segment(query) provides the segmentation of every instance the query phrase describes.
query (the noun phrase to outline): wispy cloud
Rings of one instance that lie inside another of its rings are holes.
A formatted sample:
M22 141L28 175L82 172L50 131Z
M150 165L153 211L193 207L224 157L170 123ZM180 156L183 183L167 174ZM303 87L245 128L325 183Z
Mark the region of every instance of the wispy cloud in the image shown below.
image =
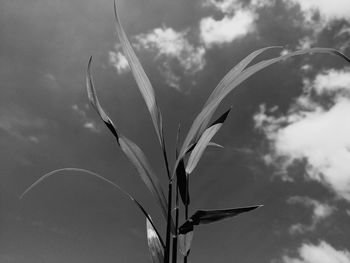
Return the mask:
M318 245L308 244L310 243L304 243L298 250L298 257L291 257L287 255L283 256L282 261L284 263L350 263L350 252L347 250L338 250L326 242L321 240Z
M350 106L349 79L350 69L345 70L331 70L318 74L313 81L305 79L304 94L299 97L291 106L287 114L278 116L276 108L273 111L267 110L262 106L260 112L254 116L257 128L263 131L271 146L271 152L264 157L268 164L276 164L281 170L285 170L296 161L306 161L306 177L321 183L333 191L337 196L350 201L350 170L349 166L350 158ZM290 176L285 172L285 176Z
M97 132L96 133L100 132L100 130L95 121L87 117L85 110L81 109L77 104L75 104L71 106L72 110L76 113L79 119L79 121L82 125L85 128L93 132ZM84 105L86 106L87 109L88 107L88 105Z
M304 206L308 208L312 208L312 214L311 223L307 225L299 223L292 225L289 229L290 233L293 234L300 234L308 231L312 231L316 229L317 224L321 223L320 222L328 217L334 212L335 208L325 203L322 203L309 197L295 196L291 197L286 201L290 204L299 204Z
M204 48L199 46L195 47L194 45L190 43L187 37L188 30L180 31L176 31L172 28L168 27L164 27L160 28L156 28L150 32L146 34L139 34L136 38L141 48L146 49L154 50L158 53L156 59L164 58L175 59L187 73L194 73L204 68L205 63L204 56L205 52Z

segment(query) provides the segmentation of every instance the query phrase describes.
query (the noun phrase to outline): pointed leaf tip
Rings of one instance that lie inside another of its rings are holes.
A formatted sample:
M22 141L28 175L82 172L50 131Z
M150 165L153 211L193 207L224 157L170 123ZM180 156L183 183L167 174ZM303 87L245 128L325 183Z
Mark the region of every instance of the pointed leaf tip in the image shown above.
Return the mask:
M122 48L124 54L127 60L130 67L135 80L138 86L140 92L145 102L149 112L160 144L164 149L163 131L162 124L162 116L156 101L155 93L150 81L143 68L122 26L118 15L116 1L114 1L115 24L117 32Z
M119 136L116 128L112 121L103 109L99 102L97 95L97 93L94 87L94 85L91 70L92 60L92 56L90 56L88 63L86 75L86 85L88 97L90 103L95 110L103 121L107 127L112 133L118 141Z
M226 209L210 210L199 210L194 213L181 227L180 225L179 232L181 234L185 234L193 230L194 225L208 224L212 223L232 217L234 217L242 213L248 212L256 209L261 207L261 205L257 205L255 206L243 207Z

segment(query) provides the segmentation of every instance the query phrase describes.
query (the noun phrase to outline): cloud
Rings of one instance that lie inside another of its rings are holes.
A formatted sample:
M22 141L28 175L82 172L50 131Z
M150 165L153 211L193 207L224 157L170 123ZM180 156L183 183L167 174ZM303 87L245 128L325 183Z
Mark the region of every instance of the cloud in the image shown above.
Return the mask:
M308 231L312 231L316 229L317 224L323 220L328 217L334 212L335 208L327 204L322 203L316 200L312 199L308 197L295 196L290 198L286 201L290 204L299 204L303 205L308 208L310 207L313 209L311 223L308 225L306 225L299 223L292 225L289 229L290 233L294 234L307 232Z
M15 138L23 141L27 141L36 143L40 142L38 137L42 132L46 125L46 121L30 114L20 107L14 106L9 106L6 108L2 108L0 111L0 130Z
M323 93L330 92L335 93L333 92L338 92L343 90L347 90L350 91L350 69L338 70L330 69L332 70L325 71L324 73L317 75L314 81L314 89L319 95Z
M305 79L304 94L299 97L291 106L287 114L278 116L276 108L267 111L263 104L254 118L256 127L262 131L265 135L270 144L270 152L264 158L267 164L279 167L280 171L284 171L285 179L291 179L287 173L287 168L297 161L306 161L306 178L313 180L318 181L330 189L339 197L350 201L350 121L350 95L348 83L348 76L350 70L331 70L321 73L315 77L314 81Z
M187 37L189 30L177 31L170 27L164 27L160 28L156 28L146 34L140 34L135 37L135 47L148 51L152 51L156 53L155 60L161 63L159 69L165 80L168 85L180 91L181 91L179 84L182 78L181 75L189 76L193 75L203 69L206 63L205 57L206 49L201 45L195 45L190 42Z
M100 132L100 130L95 121L87 117L86 112L77 105L75 104L70 108L76 113L78 117L80 122L81 122L83 127L91 131L96 133ZM87 109L88 107L88 105L84 105L86 106Z
M348 250L337 250L326 242L322 241L317 245L305 243L298 249L298 257L283 256L282 261L284 263L350 263L350 254Z
M211 47L214 45L218 45L231 42L235 40L243 37L254 30L255 26L254 23L256 18L256 14L249 10L244 10L240 9L233 14L235 15L226 15L220 20L216 20L212 17L206 17L200 20L200 37L202 41L206 47Z
M202 70L205 64L205 60L204 57L205 53L205 49L200 46L196 47L190 43L186 37L188 32L186 30L178 32L171 28L161 27L163 28L156 28L147 34L143 34L136 36L138 43L142 48L147 49L155 50L157 53L157 59L167 57L165 58L175 59L180 65L187 73L194 73Z
M109 64L117 69L118 73L121 74L129 71L129 65L126 58L125 57L122 53L118 51L119 52L110 51L109 54Z
M310 17L313 12L318 11L322 18L329 21L329 20L336 19L345 19L350 20L350 8L349 1L347 0L335 0L331 1L327 0L293 0L293 2L299 4L301 8L301 9L305 14L305 15Z

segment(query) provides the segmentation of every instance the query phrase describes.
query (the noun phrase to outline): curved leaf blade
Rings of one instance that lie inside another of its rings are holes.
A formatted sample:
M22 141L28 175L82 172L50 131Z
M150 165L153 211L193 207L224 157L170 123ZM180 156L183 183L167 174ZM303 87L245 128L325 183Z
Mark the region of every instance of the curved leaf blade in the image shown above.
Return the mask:
M97 112L100 117L104 122L108 128L116 138L117 140L119 136L116 128L112 121L109 117L105 112L101 106L98 99L97 94L95 89L91 72L92 56L91 56L89 60L86 75L86 83L88 98L90 102L93 107Z
M147 217L146 222L147 238L151 259L153 263L163 263L164 261L164 247L161 243L158 235L150 221L149 221Z
M148 222L152 225L155 232L163 248L165 247L164 243L162 239L149 214L144 208L135 198L122 188L120 186L106 178L92 171L80 168L62 168L60 169L54 170L50 172L45 174L42 176L31 185L21 194L20 199L23 199L25 195L29 193L31 190L37 186L46 179L52 176L62 172L69 171L80 172L95 176L96 177L101 180L111 185L115 188L120 191L136 204L138 208L139 208L146 218Z
M161 113L157 104L155 97L155 93L150 81L145 72L131 45L123 28L120 22L119 16L117 10L116 1L114 0L114 9L116 25L117 34L121 43L122 49L130 67L133 75L137 83L139 89L143 97L151 116L154 127L156 131L159 142L162 147L164 147L163 143L162 118Z
M262 205L257 205L255 206L243 207L226 209L212 210L199 210L195 212L195 214L190 217L190 219L185 222L179 229L179 233L181 234L185 234L193 230L194 225L208 224L212 223L232 217L234 217L242 213L248 212L256 209L262 207Z
M190 175L197 165L205 150L213 136L216 134L223 124L227 117L231 109L231 108L228 110L221 116L215 121L213 123L210 127L205 130L195 146L188 160L186 168L186 173Z
M167 202L164 193L160 184L157 178L152 170L150 165L145 155L139 147L133 142L118 132L113 123L107 115L101 106L99 102L95 88L93 83L91 71L91 67L92 59L90 58L87 70L87 87L88 95L90 102L101 118L116 137L118 143L122 150L137 169L139 175L150 191L156 199L160 207L161 207L162 213L167 221Z

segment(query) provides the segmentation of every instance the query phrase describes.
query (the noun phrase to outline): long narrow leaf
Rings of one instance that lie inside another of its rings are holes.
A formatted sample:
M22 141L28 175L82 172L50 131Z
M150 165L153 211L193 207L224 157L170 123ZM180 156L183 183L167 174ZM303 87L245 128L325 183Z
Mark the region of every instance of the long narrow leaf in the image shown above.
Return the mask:
M147 217L146 221L146 225L147 235L148 245L151 257L152 262L155 263L164 263L164 247L161 242L158 235L150 221L149 221Z
M119 143L121 148L126 155L136 168L141 178L147 187L154 196L158 202L158 203L161 208L164 217L167 221L167 202L163 191L158 179L155 175L148 162L146 157L139 147L134 143L132 141L121 135L119 138Z
M242 213L251 211L260 207L262 206L260 205L256 205L258 206L254 206L235 208L226 209L212 210L199 210L195 212L196 213L189 218L179 229L179 233L184 234L185 234L193 230L193 226L196 225L204 224L208 224L225 219L236 216Z
M62 168L50 172L45 174L42 176L31 185L21 194L20 199L21 199L33 189L46 179L54 175L67 171L80 172L95 176L96 177L101 180L111 185L115 188L120 191L130 199L134 202L144 215L149 223L150 224L152 225L153 229L161 244L163 248L165 247L164 243L149 214L137 200L131 195L118 185L117 184L102 176L94 172L85 169L77 168Z
M90 103L97 112L108 128L116 138L118 140L119 135L115 126L112 121L105 112L101 106L98 99L97 94L95 89L91 72L92 57L90 57L88 64L86 75L86 80L87 92Z
M162 117L158 106L155 97L155 93L153 88L143 68L132 47L121 24L117 11L116 1L114 1L114 8L116 24L116 27L119 39L121 43L122 48L137 84L146 104L151 116L157 135L160 144L164 149L163 142L162 121Z
M223 124L223 123L226 119L231 109L229 109L213 123L210 127L205 130L190 155L186 168L186 173L188 174L192 173L192 172L198 163L205 150L213 136L216 134Z
M163 191L158 179L153 172L145 155L139 147L134 143L118 132L112 122L103 109L99 102L94 85L91 72L91 57L88 64L87 77L87 85L88 95L91 103L94 108L105 123L115 136L119 145L128 158L133 163L137 170L139 175L150 191L153 194L161 208L164 217L167 221L167 202Z
M311 49L300 50L281 56L271 59L262 61L244 70L243 70L248 64L242 63L245 59L241 63L243 64L238 71L231 72L231 71L227 74L232 76L225 76L229 81L222 83L222 87L218 88L214 90L215 92L213 96L210 96L204 107L194 121L180 150L179 156L175 164L175 168L179 161L184 155L188 147L195 138L199 138L202 132L210 121L210 119L220 103L226 96L229 93L236 87L252 75L261 70L273 64L286 59L290 57L311 53L325 53L334 54L341 57L350 63L350 59L340 52L334 49L328 48L309 48ZM255 57L265 50L266 49L259 50L255 52L254 56L250 55L246 58L252 59L249 62ZM173 174L176 172L174 170Z

